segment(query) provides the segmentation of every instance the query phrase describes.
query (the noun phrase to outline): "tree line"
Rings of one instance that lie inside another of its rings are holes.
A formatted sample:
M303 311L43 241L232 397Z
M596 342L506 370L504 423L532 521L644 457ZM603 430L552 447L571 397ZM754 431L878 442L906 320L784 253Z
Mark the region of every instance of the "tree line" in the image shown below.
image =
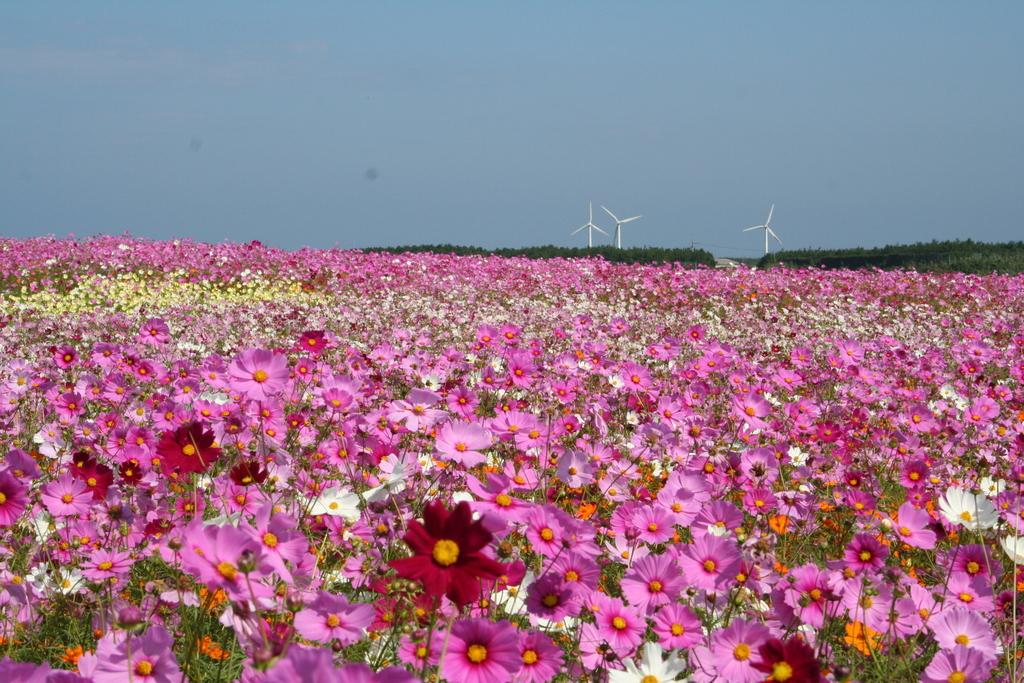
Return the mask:
M766 255L757 263L760 268L780 266L789 267L812 267L858 269L866 268L901 269L935 272L958 272L980 274L997 272L1015 274L1024 272L1024 242L985 243L967 240L921 242L872 248L786 250Z
M703 249L646 247L627 248L619 249L611 246L585 247L567 247L548 245L531 247L487 249L479 247L444 244L438 245L417 245L393 247L377 247L362 249L363 252L390 253L394 254L409 253L422 253L449 254L463 256L485 256L524 257L534 259L567 258L590 258L599 257L610 263L629 263L652 264L676 263L688 266L704 265L714 267L715 259L711 253Z

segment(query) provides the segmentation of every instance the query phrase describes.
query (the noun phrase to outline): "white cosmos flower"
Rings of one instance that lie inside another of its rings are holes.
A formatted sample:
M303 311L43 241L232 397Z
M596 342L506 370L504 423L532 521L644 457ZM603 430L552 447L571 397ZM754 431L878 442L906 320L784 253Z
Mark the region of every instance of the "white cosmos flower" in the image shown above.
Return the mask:
M994 479L988 476L984 476L979 482L979 488L983 494L990 498L994 498L1004 491L1006 487L1006 481L1001 479Z
M666 661L662 659L664 651L658 643L648 642L643 649L639 667L632 659L625 661L626 670L609 670L610 683L648 683L652 681L671 681L686 669L686 665L681 662L677 655L672 655Z
M1011 560L1017 565L1024 564L1024 537L1009 536L1001 539L1002 547Z
M799 467L804 465L807 460L808 454L804 452L797 446L791 446L788 451L788 455L792 464Z
M981 495L977 495L957 487L950 487L939 501L940 510L947 520L953 524L960 525L970 530L977 531L992 528L998 520L994 506L988 499Z
M359 503L361 498L356 494L337 487L331 487L321 492L319 496L307 502L310 515L325 515L342 517L350 523L357 521L360 515Z

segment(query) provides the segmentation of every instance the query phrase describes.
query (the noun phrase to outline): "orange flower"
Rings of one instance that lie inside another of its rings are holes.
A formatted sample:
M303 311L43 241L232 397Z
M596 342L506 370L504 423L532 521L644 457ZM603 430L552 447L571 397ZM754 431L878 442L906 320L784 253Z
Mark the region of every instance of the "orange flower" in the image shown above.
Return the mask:
M196 642L200 653L216 661L226 660L231 655L223 649L217 642L213 641L210 636L205 636Z
M80 645L76 645L78 646L66 648L61 658L61 661L72 666L77 666L80 657L84 654L84 648Z
M880 650L880 645L878 641L879 632L866 625L859 621L854 621L845 625L845 633L844 642L849 646L854 648L859 652L869 657L876 651Z
M769 518L769 526L774 532L780 535L786 534L789 529L789 516L782 514L778 515L775 515Z
M587 520L596 512L597 505L593 503L584 503L580 505L577 513L578 519Z

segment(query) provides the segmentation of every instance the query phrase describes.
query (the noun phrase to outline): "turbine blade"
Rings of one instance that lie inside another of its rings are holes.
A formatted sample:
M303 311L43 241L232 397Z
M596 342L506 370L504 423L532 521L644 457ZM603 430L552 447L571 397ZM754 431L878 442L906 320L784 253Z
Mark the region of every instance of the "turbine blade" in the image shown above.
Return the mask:
M768 231L771 236L781 245L782 243L781 239L777 236L775 232L768 228Z
M608 233L596 225L592 225L593 229L607 236L610 234Z
M747 232L753 230L763 229L767 227L768 226L762 225L756 225L742 230L743 232Z
M586 225L585 225L571 232L571 235L574 235L582 231L588 227L590 226Z
M588 219L588 223L592 223L593 214L592 207L592 202L588 202L588 213L589 217Z
M772 217L773 212L774 208L774 204L771 204L770 210L765 224L767 225L769 224Z
M601 207L608 215L612 217L614 221L619 222L618 218L606 207L602 205Z
M639 219L642 218L642 215L637 215L637 216L626 218L621 220L620 223L625 224Z

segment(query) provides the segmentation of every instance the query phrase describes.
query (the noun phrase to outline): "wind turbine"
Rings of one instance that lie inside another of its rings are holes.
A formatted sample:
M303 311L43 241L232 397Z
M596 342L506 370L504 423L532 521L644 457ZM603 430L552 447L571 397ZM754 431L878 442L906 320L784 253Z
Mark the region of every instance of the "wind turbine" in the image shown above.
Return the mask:
M745 232L756 230L764 230L764 252L766 256L769 251L769 235L775 239L781 246L782 244L781 240L777 235L770 227L770 223L775 205L773 203L770 208L768 216L764 224L752 226L743 230Z
M602 205L602 209L615 221L615 246L620 249L622 248L621 241L621 226L641 218L641 215L620 219L607 208Z
M588 228L588 248L593 248L592 239L593 231L596 230L608 237L608 233L595 224L593 222L592 202L588 202L589 217L588 222L571 233L571 235L577 234L583 230Z

